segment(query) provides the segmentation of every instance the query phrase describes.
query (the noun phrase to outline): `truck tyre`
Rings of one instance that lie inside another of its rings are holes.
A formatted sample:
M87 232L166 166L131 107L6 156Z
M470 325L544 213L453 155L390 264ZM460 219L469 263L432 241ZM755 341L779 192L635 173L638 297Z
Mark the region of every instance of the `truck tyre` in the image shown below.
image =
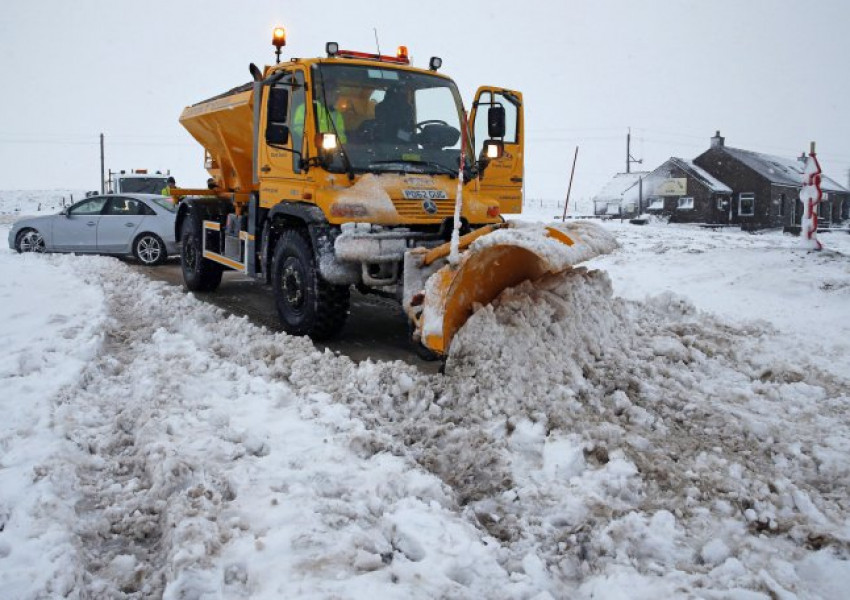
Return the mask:
M305 231L290 229L282 233L276 244L272 269L272 285L276 305L283 329L291 335L307 335L316 340L328 339L338 333L344 326L349 311L350 287L333 285L323 279L317 269L314 252Z
M182 241L181 264L185 286L192 291L213 291L218 287L222 279L223 267L216 262L203 258L200 224L190 216L183 221L181 237Z

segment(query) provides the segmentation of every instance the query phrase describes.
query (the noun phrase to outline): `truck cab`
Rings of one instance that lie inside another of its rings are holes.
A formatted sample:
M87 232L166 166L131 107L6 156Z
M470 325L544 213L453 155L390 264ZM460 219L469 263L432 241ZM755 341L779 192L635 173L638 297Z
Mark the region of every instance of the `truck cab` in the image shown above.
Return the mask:
M183 276L189 289L208 290L218 286L223 268L230 268L271 282L284 330L320 339L337 333L345 321L350 286L395 297L409 306L423 287L427 269L412 268L405 256L413 249L430 250L448 243L455 229L461 236L503 223L502 212L521 212L523 188L523 106L520 92L490 86L479 88L468 116L454 81L438 71L441 61L432 57L427 69L413 67L403 46L394 57L342 50L329 42L325 58L297 59L260 69L251 64L252 82L184 109L179 121L204 146L210 179L207 190L177 190L184 198L178 211L176 236L183 242Z
M138 193L161 194L164 188L168 187L168 174L163 174L159 171L150 174L147 169L133 169L128 172L123 170L119 171L109 171L109 177L106 183L106 193Z

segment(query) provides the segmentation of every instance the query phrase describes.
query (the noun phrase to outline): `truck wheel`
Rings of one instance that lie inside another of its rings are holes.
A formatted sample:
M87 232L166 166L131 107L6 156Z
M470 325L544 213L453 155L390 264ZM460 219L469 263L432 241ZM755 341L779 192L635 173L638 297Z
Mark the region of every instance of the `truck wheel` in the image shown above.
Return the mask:
M183 222L181 237L182 241L181 264L185 286L192 291L213 291L218 287L222 279L223 269L221 265L202 256L201 230L198 222L188 216Z
M312 247L304 232L290 229L283 232L276 245L272 270L272 283L277 310L284 330L291 335L308 335L317 341L332 337L342 329L348 314L350 295L349 286L335 286L324 280L318 272Z

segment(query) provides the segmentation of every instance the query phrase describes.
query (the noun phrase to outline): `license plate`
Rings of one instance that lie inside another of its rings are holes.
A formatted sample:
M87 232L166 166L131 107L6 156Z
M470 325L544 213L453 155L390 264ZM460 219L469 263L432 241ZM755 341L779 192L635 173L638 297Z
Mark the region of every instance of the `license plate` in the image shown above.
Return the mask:
M428 189L424 190L418 189L414 190L410 189L403 190L403 198L410 200L443 200L447 199L447 195L445 191L441 190L432 190Z

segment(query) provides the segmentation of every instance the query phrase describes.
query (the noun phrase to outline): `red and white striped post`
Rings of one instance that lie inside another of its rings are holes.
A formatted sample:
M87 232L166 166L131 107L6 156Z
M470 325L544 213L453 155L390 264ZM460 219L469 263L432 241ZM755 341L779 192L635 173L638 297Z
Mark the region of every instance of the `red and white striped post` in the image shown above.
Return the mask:
M800 200L803 206L803 214L801 218L801 237L804 247L814 250L820 250L824 247L817 238L818 218L818 207L822 199L821 180L822 171L815 153L815 143L812 142L809 156L806 162L803 174L803 185L800 192Z

